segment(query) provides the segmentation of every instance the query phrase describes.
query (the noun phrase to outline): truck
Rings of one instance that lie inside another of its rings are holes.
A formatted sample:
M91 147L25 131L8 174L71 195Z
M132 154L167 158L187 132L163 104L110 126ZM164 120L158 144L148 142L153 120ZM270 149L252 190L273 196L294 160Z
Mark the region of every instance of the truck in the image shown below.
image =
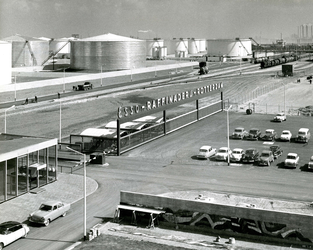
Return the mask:
M206 74L208 74L209 70L208 71L207 63L205 62L199 62L199 68L200 68L198 73L201 75Z
M81 90L85 91L86 90L92 89L93 87L93 85L89 82L85 82L84 84L76 85L78 86L73 86L73 90L77 91Z

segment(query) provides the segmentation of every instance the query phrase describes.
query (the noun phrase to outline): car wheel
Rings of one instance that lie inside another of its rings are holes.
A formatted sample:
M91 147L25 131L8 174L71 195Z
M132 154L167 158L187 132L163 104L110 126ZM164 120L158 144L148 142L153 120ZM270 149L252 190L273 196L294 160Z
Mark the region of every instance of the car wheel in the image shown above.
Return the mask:
M50 223L50 219L49 219L43 224L46 226L48 226Z
M2 250L4 246L4 244L2 243L0 243L0 250Z
M62 215L62 217L65 217L67 213L68 212L64 212Z

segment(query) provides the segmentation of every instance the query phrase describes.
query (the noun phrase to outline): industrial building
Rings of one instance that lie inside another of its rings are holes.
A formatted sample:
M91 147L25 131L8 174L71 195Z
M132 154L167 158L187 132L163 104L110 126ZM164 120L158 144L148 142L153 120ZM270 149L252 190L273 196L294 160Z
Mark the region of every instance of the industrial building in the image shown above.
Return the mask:
M109 33L107 34L71 41L71 52L70 67L73 69L112 71L122 70L145 67L146 53L146 41L116 35Z
M11 75L12 66L11 68L12 59L12 44L8 42L2 41L0 41L0 52L1 56L0 63L0 85L3 85L8 84L12 82Z
M1 139L0 149L0 203L29 192L57 180L57 139L50 139L27 136L6 134L0 134L0 141Z
M8 37L1 40L8 42L12 44L12 67L24 67L41 66L48 57L49 55L49 42L47 41L31 37L24 36L18 35Z

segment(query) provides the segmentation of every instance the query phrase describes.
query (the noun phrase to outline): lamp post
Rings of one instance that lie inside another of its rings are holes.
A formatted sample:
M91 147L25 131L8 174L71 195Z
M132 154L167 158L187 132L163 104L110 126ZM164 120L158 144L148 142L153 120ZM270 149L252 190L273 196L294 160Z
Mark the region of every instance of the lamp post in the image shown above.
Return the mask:
M4 125L4 133L6 133L6 112L16 107L14 106L16 105L14 105L6 109L5 110L5 115L4 118L5 116Z
M84 213L83 220L83 226L84 240L88 239L87 238L86 231L86 154L84 154L69 147L65 147L69 150L81 155L83 155L83 161L84 177L83 187L84 199L84 204L83 215Z
M16 81L17 75L15 75L14 89L14 101L16 102L17 97L16 96Z
M228 151L230 146L229 143L230 145L229 140L229 111L232 107L232 106L231 104L227 110L226 109L227 115L227 137ZM228 154L228 167L230 164L230 160L229 151Z
M101 87L103 83L102 82L102 64L101 67Z
M67 68L63 68L63 94L65 91L65 69Z
M61 122L62 121L61 116L61 106L62 102L60 98L60 105L59 109L60 107L59 112L59 141L61 144L61 137L62 139L61 135L61 131L62 127Z

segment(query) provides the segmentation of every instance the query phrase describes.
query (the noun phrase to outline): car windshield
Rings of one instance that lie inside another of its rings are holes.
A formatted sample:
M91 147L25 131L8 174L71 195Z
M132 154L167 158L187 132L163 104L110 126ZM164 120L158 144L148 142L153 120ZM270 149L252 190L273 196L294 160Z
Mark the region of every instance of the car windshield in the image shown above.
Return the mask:
M296 159L296 156L292 155L289 155L288 154L287 159Z
M257 130L250 130L250 134L257 134Z
M222 153L227 153L227 149L219 149L219 151L217 152Z
M51 211L52 210L52 206L43 204L40 206L40 210L45 211Z
M301 131L297 134L301 135L305 135L306 133Z
M250 155L254 153L254 150L248 150L247 149L246 154Z
M261 157L269 157L270 155L270 153L266 152L265 152L261 154Z
M266 131L266 135L271 135L272 133L272 131Z
M244 132L243 131L243 129L235 129L234 131L238 133Z
M275 151L279 149L278 146L272 146L269 148L273 151Z
M283 116L283 114L277 114L277 116Z
M235 150L234 149L233 154L241 154L241 151L239 150Z
M204 152L204 153L208 151L207 149L200 149L200 152Z
M285 131L281 133L284 135L289 135L289 132Z

